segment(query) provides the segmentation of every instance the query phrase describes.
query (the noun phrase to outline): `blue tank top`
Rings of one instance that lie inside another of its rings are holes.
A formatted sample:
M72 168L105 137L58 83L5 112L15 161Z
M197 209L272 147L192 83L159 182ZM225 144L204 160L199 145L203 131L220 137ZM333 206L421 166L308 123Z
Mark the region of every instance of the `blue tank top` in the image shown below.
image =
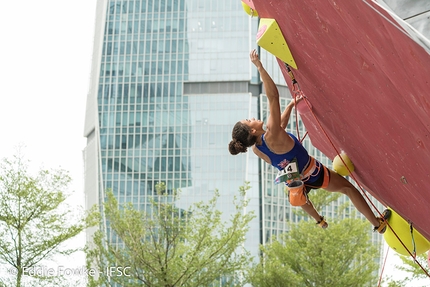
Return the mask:
M271 165L281 170L287 166L292 159L297 158L298 167L301 174L307 164L310 158L306 149L302 145L298 139L292 134L287 132L287 134L291 136L294 139L295 143L294 147L288 152L283 154L276 154L271 151L268 147L265 141L264 136L265 134L261 135L262 143L261 145L256 145L257 149L269 157L271 161Z

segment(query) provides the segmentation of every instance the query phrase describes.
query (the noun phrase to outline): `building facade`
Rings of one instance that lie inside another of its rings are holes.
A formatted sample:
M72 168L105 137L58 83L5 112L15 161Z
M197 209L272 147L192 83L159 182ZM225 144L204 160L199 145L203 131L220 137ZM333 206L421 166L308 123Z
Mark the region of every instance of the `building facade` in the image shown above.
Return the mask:
M252 117L264 119L267 114L267 103L257 71L249 60L250 49L257 48L255 40L259 19L250 17L244 11L240 1L222 0L217 1L201 0L98 0L95 38L90 89L88 96L84 133L87 138L87 145L84 151L85 169L85 190L87 207L104 201L106 190L111 189L120 203L131 202L139 209L145 209L154 193L157 182L165 182L169 193L176 189L181 189L181 201L177 203L179 208L186 208L195 202L212 198L214 189L220 191L218 206L227 220L233 207L233 197L246 180L251 187L246 196L250 201L247 211L254 211L257 216L252 223L244 246L258 259L259 244L268 242L272 236L287 231L287 221L309 220L296 215L295 208L290 206L281 185L274 185L275 170L250 153L231 156L228 150L233 124L242 119ZM264 65L279 87L283 107L291 98L275 57L261 49L260 53ZM329 166L331 162L312 146L307 137L303 143L313 156ZM337 203L323 212L328 217L334 215L337 206L348 200L343 197ZM288 130L296 134L296 119L291 118ZM300 133L305 134L302 123L298 122ZM381 237L377 236L375 240L380 243Z

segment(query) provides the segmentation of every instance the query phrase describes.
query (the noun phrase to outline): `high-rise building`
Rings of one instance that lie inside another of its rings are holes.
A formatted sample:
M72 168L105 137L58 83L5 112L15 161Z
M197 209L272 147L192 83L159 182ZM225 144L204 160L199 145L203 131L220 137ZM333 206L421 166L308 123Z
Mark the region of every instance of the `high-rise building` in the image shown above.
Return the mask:
M289 204L281 186L274 184L275 170L250 153L231 156L228 150L233 125L239 120L250 117L265 119L267 112L267 104L256 69L249 60L250 49L257 48L255 40L259 20L245 14L240 1L224 0L98 0L95 39L90 90L88 95L85 134L88 139L84 154L85 162L85 190L87 206L102 202L107 189L111 189L120 203L129 202L142 209L146 207L150 197L154 195L156 182L165 182L169 192L176 189L181 189L180 208L186 208L192 203L211 198L214 190L218 189L221 195L218 207L228 219L234 195L241 185L248 180L252 186L246 195L251 202L246 211L254 211L257 216L252 222L245 246L258 259L259 244L268 242L271 236L286 231L286 222L307 219L298 217ZM283 106L291 97L275 57L261 49L260 54L265 67L279 87ZM311 154L326 164L331 164L306 138L304 144ZM296 119L292 117L289 130L296 133ZM334 208L324 211L328 217L333 216ZM298 122L300 133L305 134L303 124ZM342 197L337 204L341 204L348 199Z

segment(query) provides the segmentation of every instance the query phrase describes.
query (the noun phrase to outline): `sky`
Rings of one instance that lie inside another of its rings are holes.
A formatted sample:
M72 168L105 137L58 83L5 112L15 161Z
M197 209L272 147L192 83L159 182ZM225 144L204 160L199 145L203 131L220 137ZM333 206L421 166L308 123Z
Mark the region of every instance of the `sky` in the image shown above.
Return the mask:
M84 207L83 180L83 163L82 152L87 141L83 136L86 102L89 85L95 21L96 0L75 0L71 1L51 0L21 0L19 1L2 1L0 12L0 158L10 158L15 154L17 146L24 146L23 153L26 159L30 161L30 169L35 171L42 167L48 169L62 168L68 171L73 181L68 191L73 191L74 195L70 199L70 204ZM84 258L81 254L74 258L77 265L85 265ZM85 236L79 236L72 244L85 245Z
M94 32L96 0L76 0L70 1L48 0L21 0L19 1L3 1L0 10L0 135L0 158L11 157L18 146L24 145L24 155L31 163L31 168L62 168L70 172L73 182L71 188L75 193L72 199L74 204L84 206L83 181L83 164L82 153L86 141L83 134L87 93L89 89L89 84ZM394 275L398 280L402 277L393 266L398 260L391 250L383 276Z
M0 130L1 134L0 147L0 158L13 156L18 145L25 145L24 154L34 167L61 168L68 170L73 178L77 193L83 190L83 170L82 151L86 145L83 133L86 98L89 87L90 69L94 32L96 0L79 0L69 1L47 0L22 0L18 1L3 1L0 10L0 33L1 37L0 54Z

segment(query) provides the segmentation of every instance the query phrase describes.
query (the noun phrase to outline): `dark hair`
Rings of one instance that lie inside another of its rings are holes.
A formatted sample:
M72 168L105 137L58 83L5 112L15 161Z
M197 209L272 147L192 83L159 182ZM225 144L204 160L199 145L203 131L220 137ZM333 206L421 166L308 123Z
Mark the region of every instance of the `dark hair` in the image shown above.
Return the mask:
M251 134L251 128L248 126L244 124L239 121L240 122L237 122L233 128L232 132L232 136L233 140L229 143L229 150L232 155L236 155L242 152L247 152L247 148L255 144L257 137L252 135Z

